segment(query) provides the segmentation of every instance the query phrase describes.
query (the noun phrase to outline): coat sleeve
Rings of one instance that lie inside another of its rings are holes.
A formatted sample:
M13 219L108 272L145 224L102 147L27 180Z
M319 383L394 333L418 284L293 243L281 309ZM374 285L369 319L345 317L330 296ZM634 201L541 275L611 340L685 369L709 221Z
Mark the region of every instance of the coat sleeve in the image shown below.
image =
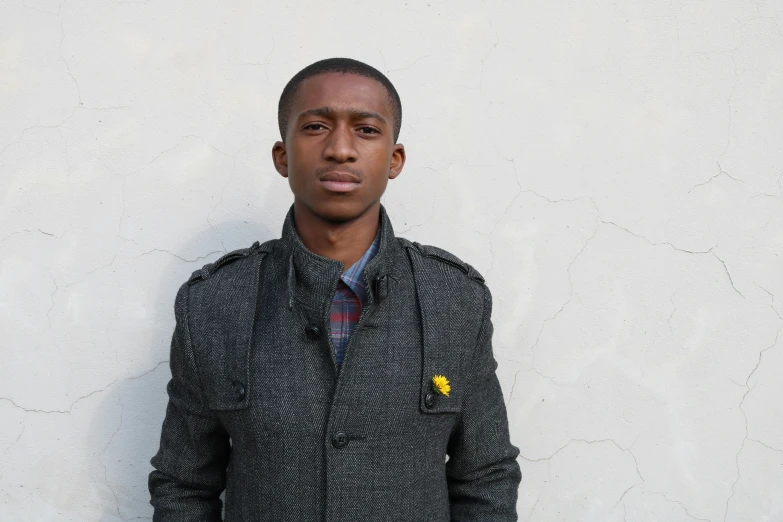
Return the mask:
M520 468L516 460L520 450L510 443L507 414L500 385L495 372L497 365L493 355L491 342L493 330L491 319L492 301L489 289L484 285L484 307L480 330L463 401L461 412L449 441L446 467L452 522L504 522L517 520L516 505L521 474Z
M172 377L167 386L169 399L163 424L159 451L150 461L155 469L150 473L148 482L155 522L221 521L222 502L219 497L225 486L227 464L230 451L229 437L215 413L209 410L202 396L202 390L196 368L190 333L188 307L188 286L186 282L180 288L176 296L175 307L176 324L172 339L170 353L170 365Z

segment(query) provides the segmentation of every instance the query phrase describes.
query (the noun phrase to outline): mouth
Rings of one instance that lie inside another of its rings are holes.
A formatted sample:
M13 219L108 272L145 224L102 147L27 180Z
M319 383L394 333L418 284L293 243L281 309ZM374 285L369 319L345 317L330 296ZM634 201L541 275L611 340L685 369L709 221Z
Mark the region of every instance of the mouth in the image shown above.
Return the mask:
M332 171L319 176L319 183L326 189L332 192L344 193L349 192L357 188L361 182L357 176L349 173L337 171Z

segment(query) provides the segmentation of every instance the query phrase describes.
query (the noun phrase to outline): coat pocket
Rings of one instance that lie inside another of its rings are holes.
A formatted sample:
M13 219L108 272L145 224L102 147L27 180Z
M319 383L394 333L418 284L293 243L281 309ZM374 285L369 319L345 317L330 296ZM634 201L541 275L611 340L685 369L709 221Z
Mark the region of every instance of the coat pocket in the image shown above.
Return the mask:
M463 373L460 367L461 359L458 353L438 355L435 351L425 350L424 362L420 392L420 411L424 413L440 413L459 412L462 407L462 399L464 391L464 382Z

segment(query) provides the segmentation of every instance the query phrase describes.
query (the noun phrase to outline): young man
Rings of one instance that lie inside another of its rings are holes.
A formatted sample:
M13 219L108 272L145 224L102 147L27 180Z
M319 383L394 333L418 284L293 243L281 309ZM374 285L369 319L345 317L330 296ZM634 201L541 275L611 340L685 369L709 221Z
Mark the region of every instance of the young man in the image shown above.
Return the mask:
M160 444L149 479L155 521L221 521L221 493L225 490L225 521L311 522L516 521L517 488L521 478L516 449L509 441L507 416L492 351L491 294L474 268L444 250L396 237L380 199L389 179L397 178L405 163L405 149L397 140L401 123L401 104L396 90L383 74L362 62L339 58L316 62L296 74L284 89L278 106L281 139L271 150L276 170L289 181L294 198L279 239L230 253L194 272L178 291L175 305L176 325L171 346L169 400Z

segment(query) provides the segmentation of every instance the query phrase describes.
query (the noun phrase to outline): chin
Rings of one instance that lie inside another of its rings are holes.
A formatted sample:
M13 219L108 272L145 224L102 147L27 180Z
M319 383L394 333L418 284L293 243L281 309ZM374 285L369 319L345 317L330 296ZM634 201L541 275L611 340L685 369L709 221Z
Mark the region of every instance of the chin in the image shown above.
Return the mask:
M373 206L373 203L367 204L365 202L353 201L322 201L310 207L311 212L325 221L336 223L344 223L355 219L364 214L367 210Z

